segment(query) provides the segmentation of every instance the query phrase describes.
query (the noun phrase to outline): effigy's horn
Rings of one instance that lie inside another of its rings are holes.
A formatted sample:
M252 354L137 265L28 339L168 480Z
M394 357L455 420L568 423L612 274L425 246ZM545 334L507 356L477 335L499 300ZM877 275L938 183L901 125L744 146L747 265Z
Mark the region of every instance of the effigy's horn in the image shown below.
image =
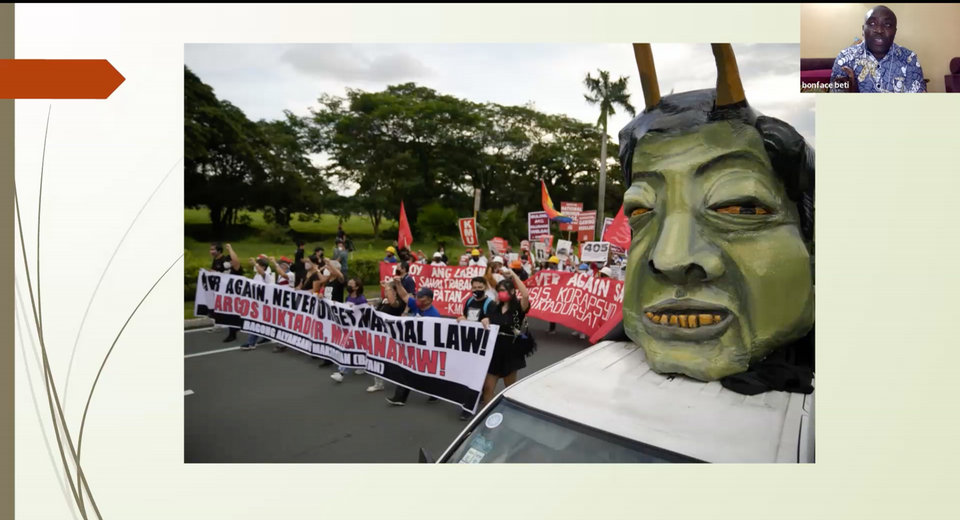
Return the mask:
M717 84L717 97L716 101L717 107L721 107L740 103L746 99L733 49L731 44L712 44L712 48L716 63L718 73Z
M650 110L658 104L661 98L659 88L652 52L650 44L633 44L634 51L640 77L642 89L644 97L646 110Z

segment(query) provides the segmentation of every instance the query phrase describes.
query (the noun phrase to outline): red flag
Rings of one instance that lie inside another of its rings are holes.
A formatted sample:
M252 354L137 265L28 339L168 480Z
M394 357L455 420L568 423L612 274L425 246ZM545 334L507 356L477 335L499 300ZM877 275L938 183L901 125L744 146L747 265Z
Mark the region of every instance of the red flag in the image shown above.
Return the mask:
M398 243L399 247L404 248L404 247L408 248L412 245L413 237L406 216L403 202L401 202L399 226L399 230Z
M632 233L627 218L623 212L623 206L617 213L614 220L606 230L601 240L608 242L625 250L629 250L630 243L632 239Z

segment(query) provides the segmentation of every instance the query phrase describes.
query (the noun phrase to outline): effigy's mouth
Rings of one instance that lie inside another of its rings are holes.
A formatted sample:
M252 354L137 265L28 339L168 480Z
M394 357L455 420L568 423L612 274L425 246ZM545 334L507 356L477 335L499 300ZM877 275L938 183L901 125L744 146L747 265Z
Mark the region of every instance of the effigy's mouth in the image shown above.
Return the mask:
M668 300L652 306L645 309L642 320L645 329L653 336L668 340L693 341L704 341L718 338L727 330L734 320L734 314L725 307L696 300Z

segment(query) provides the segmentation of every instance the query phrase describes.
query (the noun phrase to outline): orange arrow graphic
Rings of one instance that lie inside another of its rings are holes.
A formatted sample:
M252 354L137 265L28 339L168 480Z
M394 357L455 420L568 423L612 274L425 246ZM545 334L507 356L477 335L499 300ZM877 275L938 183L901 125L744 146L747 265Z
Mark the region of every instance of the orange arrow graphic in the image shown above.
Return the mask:
M41 60L0 60L0 99L107 99L126 79L106 60Z

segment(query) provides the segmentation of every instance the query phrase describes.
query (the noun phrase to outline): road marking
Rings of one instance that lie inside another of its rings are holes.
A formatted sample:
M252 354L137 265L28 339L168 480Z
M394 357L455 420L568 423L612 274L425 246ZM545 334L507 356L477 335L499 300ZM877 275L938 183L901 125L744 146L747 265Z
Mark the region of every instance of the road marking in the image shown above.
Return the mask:
M188 358L206 355L238 350L242 347L238 346L237 347L233 347L222 349L217 350L198 353L187 355L185 355L185 359Z
M186 390L184 394L184 396L187 396L192 395L195 393L191 390Z

